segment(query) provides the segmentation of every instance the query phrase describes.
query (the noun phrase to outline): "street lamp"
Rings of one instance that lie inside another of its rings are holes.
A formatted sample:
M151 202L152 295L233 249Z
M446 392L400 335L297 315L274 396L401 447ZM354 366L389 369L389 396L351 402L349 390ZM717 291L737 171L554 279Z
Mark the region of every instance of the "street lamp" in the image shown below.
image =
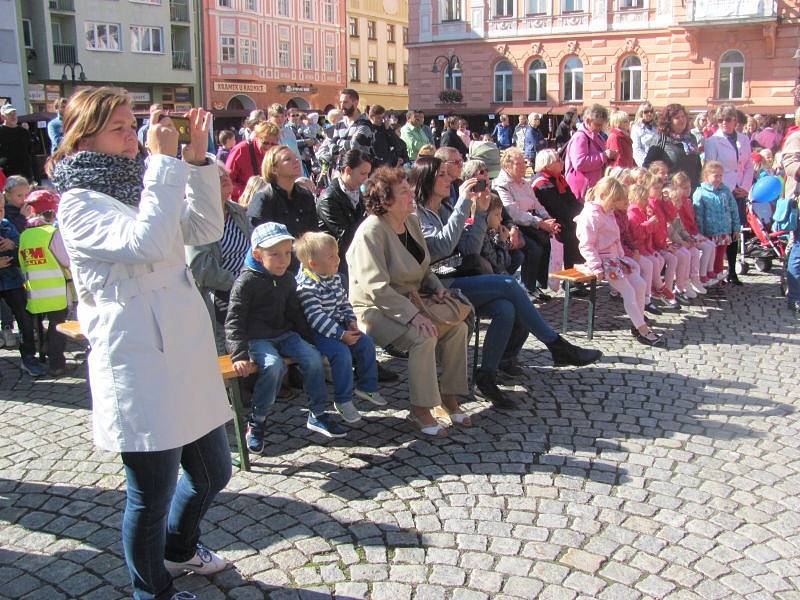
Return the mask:
M439 71L438 63L440 59L445 61L447 65L446 68L446 72L450 73L456 68L460 69L460 60L458 56L452 53L448 56L441 55L437 56L433 61L432 72L437 74Z
M67 75L67 69L70 69L71 79L73 86L76 82L76 68L79 68L78 80L82 82L88 81L81 63L76 62L74 63L69 63L64 65L62 73L61 81L65 84L68 80Z

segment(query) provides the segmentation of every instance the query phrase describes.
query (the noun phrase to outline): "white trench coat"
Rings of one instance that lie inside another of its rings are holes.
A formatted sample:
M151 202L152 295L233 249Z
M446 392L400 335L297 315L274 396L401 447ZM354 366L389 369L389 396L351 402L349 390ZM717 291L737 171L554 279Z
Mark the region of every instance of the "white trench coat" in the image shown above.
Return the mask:
M138 210L102 193L77 188L64 193L59 206L59 225L71 262L71 268L79 299L78 314L81 328L91 344L89 364L95 444L103 449L118 452L159 451L180 447L201 437L232 418L219 370L211 325L206 307L185 264L184 245L203 245L220 239L224 230L217 166L194 167L175 158L158 155L149 158L144 178L144 189Z

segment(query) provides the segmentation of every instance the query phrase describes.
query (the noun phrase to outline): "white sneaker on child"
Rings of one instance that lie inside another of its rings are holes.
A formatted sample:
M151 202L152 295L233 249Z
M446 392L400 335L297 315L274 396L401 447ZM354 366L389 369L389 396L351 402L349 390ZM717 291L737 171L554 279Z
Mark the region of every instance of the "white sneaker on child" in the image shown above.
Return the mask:
M701 282L697 281L699 282L691 282L691 286L694 291L698 294L702 295L707 293L706 289Z
M697 294L693 288L692 286L687 286L683 293L686 297L690 299L693 299L697 298Z
M362 420L359 411L355 407L353 401L349 401L344 403L334 403L335 408L347 423L356 423Z
M360 390L356 389L354 393L357 397L368 401L377 406L386 406L387 402L382 396L379 392L367 392Z

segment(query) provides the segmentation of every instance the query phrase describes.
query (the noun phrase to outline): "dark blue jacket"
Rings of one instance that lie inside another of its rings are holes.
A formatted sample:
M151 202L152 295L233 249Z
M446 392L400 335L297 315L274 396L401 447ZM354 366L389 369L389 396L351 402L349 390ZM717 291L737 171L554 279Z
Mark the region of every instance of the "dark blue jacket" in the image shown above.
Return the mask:
M0 223L0 237L11 239L14 243L15 247L10 250L0 252L0 256L8 256L12 258L12 263L8 266L0 269L0 291L4 291L23 287L24 281L20 268L18 255L19 233L15 226L8 219L3 219Z
M495 142L500 149L504 149L510 147L512 144L512 135L514 130L512 125L504 126L499 123L495 127L492 136Z
M547 142L540 130L533 127L528 127L526 131L524 143L524 155L526 159L534 160L537 152L547 147Z

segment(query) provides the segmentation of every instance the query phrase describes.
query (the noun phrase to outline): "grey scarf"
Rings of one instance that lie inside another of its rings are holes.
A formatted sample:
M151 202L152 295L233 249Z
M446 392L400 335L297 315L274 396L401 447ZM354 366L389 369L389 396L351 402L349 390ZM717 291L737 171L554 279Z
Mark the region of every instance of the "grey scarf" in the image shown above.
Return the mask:
M141 154L134 159L129 159L121 156L87 151L81 151L59 161L55 166L52 179L57 191L62 194L71 189L79 188L104 193L129 206L138 207L143 189L143 179L145 168L144 159Z

